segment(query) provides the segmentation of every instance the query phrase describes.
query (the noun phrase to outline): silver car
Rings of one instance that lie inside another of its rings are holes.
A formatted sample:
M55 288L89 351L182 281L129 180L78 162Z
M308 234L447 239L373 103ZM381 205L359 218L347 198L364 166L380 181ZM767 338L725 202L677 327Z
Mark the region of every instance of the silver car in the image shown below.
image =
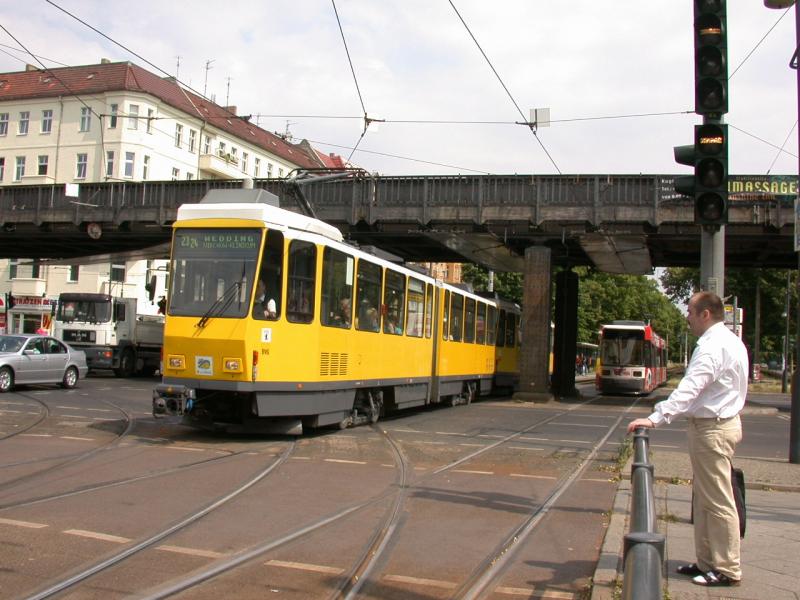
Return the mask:
M49 336L28 334L0 335L0 393L8 392L16 384L58 383L67 388L74 388L79 378L85 377L88 371L85 353Z

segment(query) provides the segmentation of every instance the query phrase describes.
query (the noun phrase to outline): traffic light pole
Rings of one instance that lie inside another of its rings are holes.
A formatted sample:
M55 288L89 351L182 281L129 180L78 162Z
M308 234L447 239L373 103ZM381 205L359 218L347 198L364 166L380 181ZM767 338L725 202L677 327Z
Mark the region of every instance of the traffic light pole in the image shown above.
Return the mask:
M789 462L796 464L800 463L800 381L798 381L798 371L800 371L800 300L798 300L798 338L795 343L797 355L796 366L792 377L791 394ZM800 69L795 62L800 52L800 8L795 1L796 35L796 49L792 61L797 77L797 90L798 114L800 117ZM798 291L798 298L800 299L800 252L798 258L798 275L797 279ZM800 150L800 136L797 143ZM797 166L800 172L800 159ZM795 200L800 203L800 197ZM799 226L795 222L795 227Z
M701 254L700 258L701 276L701 287L706 291L713 292L720 297L724 297L725 239L725 225L717 229L709 231L707 227L701 227Z

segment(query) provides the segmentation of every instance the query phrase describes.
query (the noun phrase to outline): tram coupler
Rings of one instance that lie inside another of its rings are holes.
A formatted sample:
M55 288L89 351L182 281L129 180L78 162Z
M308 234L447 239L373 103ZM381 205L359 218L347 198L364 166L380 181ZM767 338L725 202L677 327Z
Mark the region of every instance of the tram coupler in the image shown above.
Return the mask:
M157 418L164 416L182 416L191 412L195 396L195 390L182 385L164 384L159 384L153 389L152 412L154 417Z

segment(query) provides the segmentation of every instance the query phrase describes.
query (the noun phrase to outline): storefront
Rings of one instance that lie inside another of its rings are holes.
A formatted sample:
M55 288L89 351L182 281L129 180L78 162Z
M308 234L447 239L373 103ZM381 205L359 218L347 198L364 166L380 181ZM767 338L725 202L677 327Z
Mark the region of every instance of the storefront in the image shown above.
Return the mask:
M0 322L7 333L36 333L45 330L49 331L52 321L52 313L56 305L57 300L44 297L28 296L16 296L9 296L11 308L4 306L5 311Z

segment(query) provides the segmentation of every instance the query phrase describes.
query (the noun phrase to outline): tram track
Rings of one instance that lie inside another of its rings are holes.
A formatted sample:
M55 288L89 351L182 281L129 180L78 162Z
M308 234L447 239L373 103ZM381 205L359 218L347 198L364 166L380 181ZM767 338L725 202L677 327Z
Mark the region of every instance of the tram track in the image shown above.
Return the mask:
M23 394L17 394L39 405L44 410L40 410L38 416L33 422L26 425L21 429L6 434L0 435L0 442L4 441L19 435L26 433L37 426L48 418L50 413L49 408L44 402L33 397L29 397ZM1 468L4 465L0 465Z

